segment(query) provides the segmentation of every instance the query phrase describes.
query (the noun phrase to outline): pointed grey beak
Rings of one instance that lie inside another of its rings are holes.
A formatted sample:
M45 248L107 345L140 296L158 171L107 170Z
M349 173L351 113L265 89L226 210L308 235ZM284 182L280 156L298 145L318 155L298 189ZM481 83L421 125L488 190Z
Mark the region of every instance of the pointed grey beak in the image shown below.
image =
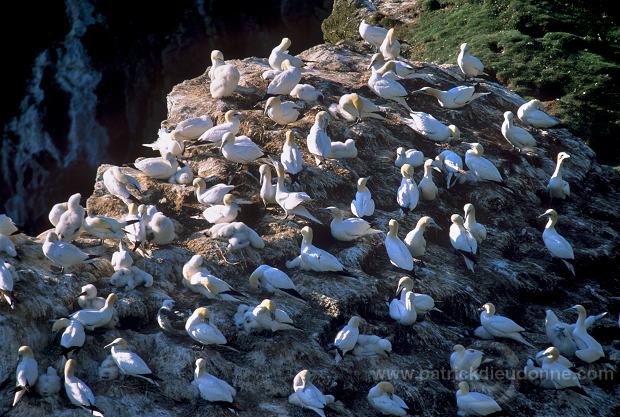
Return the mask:
M105 346L104 345L104 349L110 348L116 344L113 342L109 344Z
M547 215L548 214L544 213L540 215L539 214L538 218L541 218Z
M78 295L80 296L86 296L87 294L87 292L83 292Z
M575 311L574 307L570 307L568 308L563 310L563 311L568 312L573 312Z

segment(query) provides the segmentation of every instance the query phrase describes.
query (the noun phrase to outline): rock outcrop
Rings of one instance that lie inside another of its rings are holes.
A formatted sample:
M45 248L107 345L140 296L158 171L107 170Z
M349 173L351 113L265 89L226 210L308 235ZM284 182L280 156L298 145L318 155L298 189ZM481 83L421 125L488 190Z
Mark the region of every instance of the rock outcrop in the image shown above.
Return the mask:
M480 380L472 386L493 396L509 416L547 416L616 415L619 408L617 373L620 335L614 318L619 310L617 268L620 251L620 222L617 215L620 198L620 174L597 163L593 151L565 128L533 132L540 146L539 156L514 152L499 132L504 110L516 111L524 100L501 85L480 80L480 89L492 93L457 111L443 110L432 97L417 95L409 98L409 105L459 127L464 141L481 143L505 179L505 187L492 183L456 186L447 192L442 176L434 175L440 190L436 201L420 203L413 213L400 220L401 239L422 215L431 215L444 231L427 232L428 250L413 276L416 292L432 295L442 312L434 311L410 327L400 327L389 317L386 303L392 299L399 279L406 274L390 265L380 234L352 243L337 242L330 237L327 216L319 215L326 225L312 224L316 245L336 255L355 277L329 273L315 274L285 268L286 261L298 256L303 219L282 221L283 211L274 207L264 208L258 197L258 163L252 163L246 171L223 159L217 147L189 146L184 157L197 176L236 185L235 194L254 203L243 206L239 219L257 231L266 243L265 249L226 253L226 243L205 237L206 221L195 218L204 209L197 202L191 186L174 185L139 177L144 192L141 199L177 221L177 242L153 250L151 259L137 259L135 265L154 276L154 286L118 293L119 328L90 335L78 356L78 375L92 387L99 407L110 416L230 415L227 411L196 402L191 382L195 359L206 358L208 371L237 387L240 416L293 416L312 415L287 403L294 376L305 367L313 372L313 383L339 401L327 415L366 417L378 415L369 406L365 395L380 380L391 379L398 395L411 405L411 414L431 417L456 415L455 382L446 371L453 344L459 343L479 349L492 361L485 368L493 378ZM368 184L377 205L371 224L385 232L389 220L400 216L395 194L401 175L393 163L397 147L416 148L431 158L446 148L463 155L465 144L439 145L422 138L399 120L402 109L373 95L366 85L370 51L361 45L319 45L300 54L308 62L301 80L322 90L326 106L305 106L300 120L290 125L307 164L299 177L300 187L313 198L309 210L335 205L348 211L358 177L371 176ZM19 345L30 344L41 369L58 364L58 353L50 335L50 319L65 316L75 308L80 286L93 282L104 296L115 290L108 281L113 271L106 259L74 269L72 278L51 273L49 262L42 257L40 238L16 237L21 260L16 263L21 279L15 285L19 303L13 311L1 303L0 379L13 384L16 353ZM539 350L549 346L544 330L544 308L552 308L566 321L574 321L573 315L562 310L579 302L593 313L609 311L613 318L604 318L591 332L603 345L607 358L590 365L577 362L589 398L570 392L540 390L518 377L528 357L537 352L508 340L477 340L471 333L478 324L478 307L492 301L499 311L528 329L524 334ZM262 262L288 271L307 303L283 295L273 298L303 330L253 335L239 334L234 324L235 302L209 301L182 286L182 265L194 254L202 254L209 270L248 296L244 303L255 305L268 296L251 289L247 277ZM226 110L237 109L244 113L240 133L251 137L268 154L278 156L286 135L263 114L266 85L260 74L269 67L266 59L249 58L235 62L241 74L240 94L218 101L210 98L207 73L177 85L168 96L168 119L162 124L170 128L185 118L207 114L220 120ZM358 151L357 159L331 160L318 169L304 144L315 114L353 90L387 108L387 121L369 120L354 124L332 119L328 129L332 140L355 139ZM171 297L181 311L209 305L215 322L238 353L196 346L189 338L172 338L159 331L154 317L163 300ZM366 320L360 332L390 338L394 350L390 358L347 358L337 365L326 349L339 329L356 313ZM118 337L124 337L163 381L160 390L134 379L98 381L97 368L109 353L102 347ZM449 217L471 201L476 207L478 221L487 227L489 238L482 244L475 274L467 271L460 256L452 250L448 237ZM550 257L541 240L544 221L537 216L552 206L561 214L558 229L575 247L576 279ZM63 397L49 399L25 398L8 416L79 415ZM550 203L544 190L560 150L571 154L564 171L573 193L567 201ZM127 211L123 203L105 192L100 167L88 209L102 215L119 217ZM435 78L435 85L443 89L464 83L455 67L412 63ZM108 260L117 245L98 246L94 240L80 239L78 244ZM0 406L3 412L10 409L10 395L3 388ZM426 85L422 80L403 81L408 92Z

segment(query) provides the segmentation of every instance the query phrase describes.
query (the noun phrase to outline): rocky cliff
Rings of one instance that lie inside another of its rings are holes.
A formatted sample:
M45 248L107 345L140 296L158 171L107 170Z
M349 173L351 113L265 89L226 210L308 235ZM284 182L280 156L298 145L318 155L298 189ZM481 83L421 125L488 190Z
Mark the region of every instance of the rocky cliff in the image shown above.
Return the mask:
M392 299L398 279L406 274L389 265L381 234L348 244L332 240L328 226L313 225L316 245L338 256L355 277L287 270L285 263L299 254L301 219L283 221L279 208L263 208L258 197L258 163L249 164L249 173L224 160L216 147L190 147L184 157L197 176L236 185L235 194L254 203L243 207L239 218L257 231L267 243L264 249L228 254L224 243L205 237L206 222L195 218L202 210L190 186L173 185L138 177L145 191L140 199L177 220L177 242L154 250L152 259L136 259L138 265L156 277L153 287L119 292L120 328L89 335L84 349L78 354L79 374L94 390L98 406L110 416L147 416L230 415L227 411L196 402L191 382L194 360L206 357L208 371L238 387L239 416L308 416L313 414L287 404L295 374L306 367L314 373L314 384L340 401L327 415L366 417L378 415L369 406L365 394L381 379L390 379L416 416L455 416L455 381L439 371L449 369L448 358L456 342L482 350L491 362L483 366L494 378L477 381L475 389L494 395L507 416L615 416L620 408L617 377L620 335L615 319L620 308L616 273L620 251L619 193L620 175L598 163L592 150L565 128L534 132L541 150L539 156L515 153L499 133L503 111L515 111L525 100L501 85L480 80L480 89L492 93L460 110L451 112L440 108L434 99L418 96L408 98L412 107L459 126L464 141L480 142L505 179L505 188L496 184L459 185L447 192L442 177L434 175L441 192L434 202L421 202L414 212L400 221L402 238L422 215L431 215L444 230L427 233L428 251L413 277L417 292L432 295L442 312L435 311L409 328L396 325L389 317L386 302ZM347 210L354 196L357 177L370 175L369 187L378 206L371 224L385 232L389 219L400 216L395 197L401 174L392 164L397 146L415 147L431 158L446 148L463 155L465 144L439 145L422 138L399 120L401 109L372 95L366 84L370 50L358 44L319 45L300 54L309 61L302 80L322 90L327 105L353 90L389 109L387 121L369 120L354 124L332 119L328 130L332 140L355 139L360 155L354 160L330 160L318 169L306 149L305 138L321 106L306 106L300 119L291 126L307 164L300 177L301 188L312 196L311 211L331 205ZM103 295L116 290L108 282L112 271L108 261L116 246L82 238L77 243L105 259L77 268L70 277L52 273L41 252L41 238L16 237L20 259L15 265L23 271L15 287L19 303L13 312L0 303L1 321L0 379L13 381L17 348L26 343L33 348L41 370L58 363L58 353L50 339L50 320L76 310L75 298L84 283L94 283ZM544 308L552 308L567 322L576 318L562 310L579 302L593 313L610 312L591 332L603 345L607 357L591 365L577 362L589 398L569 392L541 390L513 375L535 351L517 343L501 340L478 340L471 333L478 324L478 308L485 302L494 302L501 314L512 318L528 330L524 334L539 350L549 346L544 330ZM246 279L260 262L288 271L308 303L277 295L274 299L304 331L250 336L238 332L233 322L236 303L210 301L187 290L181 283L182 265L195 253L203 255L211 272L248 296L247 304L257 304L266 296L251 289ZM252 137L269 155L279 155L285 134L263 115L266 85L260 74L269 67L265 59L249 58L235 62L241 73L241 93L220 101L210 98L207 73L175 86L168 96L168 118L162 124L171 127L187 117L208 114L220 120L227 109L239 109L244 115L240 133ZM188 338L171 338L159 331L154 317L163 299L174 298L180 310L209 305L215 321L237 352L198 347ZM325 349L338 331L354 313L367 320L360 332L390 338L394 352L389 358L361 359L349 356L337 366ZM122 335L163 380L160 390L132 378L102 382L96 376L98 366L108 353L102 347ZM448 243L449 215L460 212L467 202L475 203L479 222L486 225L490 237L482 244L476 273L470 273ZM561 264L551 259L541 240L544 221L537 216L552 206L560 213L559 231L575 248L577 278L571 277ZM67 417L85 414L71 408L62 396L47 400L28 398L11 411L9 393L3 388L0 406L10 416L54 415ZM568 201L549 203L544 191L559 150L571 154L565 173L573 192ZM100 167L87 209L116 218L127 212L122 202L104 191ZM412 64L435 77L435 85L443 89L464 83L453 65ZM425 85L420 79L403 82L409 92Z

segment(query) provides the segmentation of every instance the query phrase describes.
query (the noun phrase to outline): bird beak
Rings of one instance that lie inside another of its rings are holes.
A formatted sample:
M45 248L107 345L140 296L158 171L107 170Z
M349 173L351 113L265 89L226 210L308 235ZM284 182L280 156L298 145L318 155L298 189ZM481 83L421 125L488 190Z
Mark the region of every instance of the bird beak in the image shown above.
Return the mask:
M547 215L548 214L544 213L540 215L539 214L538 218L541 218Z
M106 349L110 348L116 344L113 342L109 344L105 346L104 345L104 349Z
M411 92L411 94L420 93L424 93L424 90L420 89L419 90L415 90Z
M479 307L481 308L478 308L479 313L480 312L485 310L485 308L483 307Z
M566 312L571 312L575 311L574 307L569 307L569 308L562 310Z
M331 211L327 208L319 208L318 211L328 213Z
M367 70L370 70L372 67L373 63L372 63L368 65Z
M86 290L85 292L80 293L79 296L83 296L87 295L87 294Z

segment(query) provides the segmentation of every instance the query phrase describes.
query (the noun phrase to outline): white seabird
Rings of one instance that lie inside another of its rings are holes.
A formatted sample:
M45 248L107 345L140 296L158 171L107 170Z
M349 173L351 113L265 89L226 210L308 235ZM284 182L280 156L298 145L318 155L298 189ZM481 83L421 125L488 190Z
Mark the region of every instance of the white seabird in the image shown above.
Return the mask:
M301 68L303 65L303 61L295 56L289 54L288 51L292 43L289 38L283 38L280 44L274 48L272 50L268 59L269 65L275 70L281 70L282 64L284 60L288 60L290 64L296 67Z
M276 201L281 208L285 211L286 217L290 215L297 215L310 220L319 224L323 224L320 220L313 216L303 204L311 200L310 196L304 192L289 192L284 185L284 178L285 174L282 165L276 162L275 165L276 171L278 176L276 188Z
M429 201L433 200L437 197L438 189L433 179L433 173L434 159L427 159L424 163L424 174L422 178L418 184L418 188L420 192L422 199Z
M60 339L60 344L63 356L68 359L72 353L80 350L84 344L86 339L84 328L81 322L74 320L70 320L66 318L62 318L55 321L52 327L52 332L54 333L64 329Z
M388 61L384 66L377 70L371 67L372 73L368 81L369 88L378 96L385 99L394 101L402 106L410 112L413 111L406 102L405 98L408 94L404 87L396 81L385 75L389 72L395 70L395 65L393 61Z
M300 251L300 255L285 264L288 269L298 267L304 270L319 272L339 272L348 273L343 265L336 257L325 251L316 247L312 244L313 236L313 232L311 228L306 225L301 231L302 239Z
M145 243L147 239L146 234L146 222L144 218L144 206L142 205L139 207L143 207L143 211L141 214L138 206L131 202L128 206L128 212L125 216L125 221L133 223L128 226L125 229L128 241L133 244L132 250L135 251Z
M524 123L536 128L545 129L553 127L559 124L558 120L550 116L542 110L542 103L538 99L533 99L519 107L517 114L518 118Z
M119 375L119 370L114 361L111 355L107 355L104 360L100 364L97 372L100 379L104 381L109 381L117 379Z
M586 322L587 313L584 307L580 305L576 305L570 308L578 313L578 317L571 335L575 341L577 349L574 354L581 360L587 363L592 363L605 356L603 349L600 343L593 338L587 331Z
M59 223L60 219L60 218L68 209L68 204L67 202L64 202L60 203L54 204L48 215L48 218L51 224L55 227Z
M435 307L434 299L429 295L413 292L414 284L412 278L405 276L399 280L397 289L396 296L400 298L401 303L406 303L406 295L409 291L414 294L413 303L413 307L418 315L423 315L432 310L441 311Z
M211 59L213 64L211 70L211 76L210 91L213 98L219 98L231 96L237 88L240 78L240 74L237 68L231 64L225 64L224 57L221 52L216 50L211 52Z
M404 238L404 243L413 257L420 257L424 255L426 251L426 240L424 236L427 227L435 227L441 230L441 229L430 216L423 216L418 221L415 228L410 231Z
M299 99L307 103L311 103L323 100L323 94L317 89L313 86L308 84L298 84L291 90L290 95L291 97Z
M423 152L413 148L409 149L405 149L404 147L398 147L396 151L396 158L394 164L396 167L401 168L404 164L408 164L414 167L419 167L424 164L425 158Z
M238 302L239 300L234 296L243 296L243 294L235 290L225 281L211 274L206 273L203 271L198 271L190 277L188 287L193 291L201 294L209 299L218 299L220 300Z
M516 149L520 151L525 150L531 150L536 147L537 143L533 136L526 130L513 124L514 114L508 110L504 114L504 120L501 127L501 132L505 139L512 145L513 149Z
M60 242L55 232L49 232L46 237L46 239L42 246L43 253L51 262L60 267L64 273L64 268L71 267L80 263L98 258L98 255L90 255L82 251L74 245L68 242Z
M549 388L558 390L565 389L569 389L577 392L583 395L588 395L583 389L580 384L579 377L576 373L569 369L570 367L560 361L560 353L556 347L549 347L543 352L544 358L542 365L541 380L541 386L544 388Z
M464 225L465 229L469 231L476 240L478 246L486 239L487 235L487 231L484 225L477 223L476 218L474 205L470 203L466 203L464 207L464 214L465 218Z
M175 156L170 153L165 153L160 157L146 158L138 160L133 165L146 176L156 179L163 179L167 180L175 174L179 166L179 164Z
M399 57L400 53L400 43L394 36L394 28L390 28L387 33L379 49L385 60L393 60Z
M213 127L213 122L210 116L206 115L194 117L183 120L181 122L177 123L173 131L175 132L177 137L184 140L188 140L192 141L197 139L205 132L209 129Z
M474 272L474 266L477 262L476 257L478 250L477 242L475 238L464 226L464 219L459 215L453 214L450 219L452 223L449 230L450 241L454 249L461 254L468 269L472 272Z
M222 140L223 135L226 133L231 133L234 135L238 134L240 127L240 119L241 113L235 110L228 110L224 116L225 121L224 122L212 127L207 130L198 138L198 142L209 142L219 144Z
M285 311L278 308L277 307L275 302L269 299L264 299L261 303L252 310L251 314L258 330L267 330L272 332L288 330L303 330L295 325L293 321Z
M357 122L368 118L372 118L381 120L385 120L384 117L376 113L381 111L381 108L372 102L371 100L361 96L356 93L342 95L340 98L338 104L331 104L328 111L335 117L339 115L349 122Z
M449 109L457 109L463 107L480 97L490 94L490 92L484 92L480 93L475 91L477 89L473 86L457 86L445 91L429 87L424 87L414 92L421 93L435 97L438 101L441 107Z
M230 223L224 223L216 224L209 229L208 233L212 238L219 239L224 239L228 241L227 250L240 250L246 247L251 246L257 249L261 249L265 247L265 244L262 238L251 228L242 222L234 222Z
M397 191L397 202L403 213L411 212L416 208L419 201L420 193L413 176L414 172L414 168L408 164L404 164L401 168L400 172L402 177L400 185Z
M129 349L129 346L125 339L121 338L116 338L114 341L104 347L104 349L111 348L111 355L119 370L122 375L133 376L147 381L159 387L158 381L162 381L162 379L153 374L149 367L139 355Z
M367 397L369 404L383 415L402 416L407 416L409 407L406 404L398 395L394 394L394 387L390 382L382 381L369 390Z
M15 306L15 299L13 295L14 284L17 279L17 274L16 270L13 265L7 262L0 261L0 294L6 301L9 305L12 310Z
M331 206L324 209L330 213L332 217L332 221L330 223L330 230L332 235L336 240L345 241L352 241L367 235L382 233L380 230L373 229L369 223L361 218L355 217L344 219L344 215L343 211L336 207Z
M282 62L281 67L282 71L275 76L268 86L267 90L267 94L278 95L289 95L293 89L300 81L302 76L301 69L291 64L290 60L286 59ZM287 109L290 105L286 105Z
M209 205L213 205L222 203L223 197L227 194L231 192L235 187L234 185L229 185L221 183L215 185L207 189L206 184L203 178L194 178L193 184L195 188L195 192L197 199L198 203Z
M273 294L277 291L282 292L305 301L303 297L297 290L295 285L289 276L284 272L277 268L263 264L256 268L249 277L249 283L251 287L256 289L261 288L268 293Z
M120 221L108 217L97 215L89 215L83 219L83 228L86 233L102 240L109 239L118 239L120 240L124 238L126 233L124 228L129 225L140 221L136 219Z
M479 143L470 143L462 142L470 147L470 149L466 151L465 158L465 163L469 169L475 174L478 179L488 181L499 182L503 182L502 177L498 170L492 162L482 156L484 153L484 147Z
M140 184L134 177L124 173L121 170L118 166L112 166L105 171L103 175L103 182L105 187L110 194L120 198L128 206L131 202L135 203L139 200L132 194L130 190L134 190L138 195L141 191Z
M70 196L67 202L67 210L61 215L55 228L55 232L59 239L66 242L70 242L79 236L86 212L84 208L80 204L81 194L77 193Z
M97 297L97 288L92 284L88 284L81 287L81 292L77 300L79 306L83 309L91 309L98 310L102 308L105 304L105 299L102 297Z
M187 320L187 316L180 312L173 309L175 300L167 299L163 300L162 304L158 311L156 318L159 326L164 332L176 336L185 335L184 327Z
M264 112L271 120L280 125L286 125L294 122L298 119L300 106L294 102L290 101L282 102L279 97L270 97L266 103Z
M0 214L0 233L1 235L10 236L18 233L19 231L17 226L16 226L11 218L5 214Z
M480 320L482 327L491 335L496 338L505 338L514 340L534 349L534 346L525 340L521 334L525 329L517 324L512 320L506 317L495 314L495 306L491 303L485 303L481 309Z
M357 342L359 335L359 327L364 321L360 316L352 316L348 322L337 334L333 344L327 350L336 350L335 359L336 363L339 363L347 353L353 350Z
M70 401L73 405L86 410L93 416L100 417L104 417L103 411L96 407L95 402L95 397L92 391L85 382L78 378L74 375L76 362L74 359L70 359L65 363L64 374L64 385L66 393Z
M354 356L361 357L374 357L378 356L383 357L389 357L392 350L392 345L389 339L380 337L375 335L366 335L360 334L356 344L352 352Z
M572 336L572 332L574 329L574 324L570 324L560 321L555 313L551 309L547 309L545 319L545 332L550 343L557 348L562 355L572 357L577 349L576 343ZM586 327L588 327L587 320L586 322Z
M60 390L60 378L55 368L50 365L47 369L46 373L39 375L36 385L36 389L37 393L43 397L50 397L56 395Z
M303 169L303 158L298 146L294 140L293 132L289 130L285 134L285 141L282 148L282 152L280 156L280 161L285 170L285 172L291 175L293 182L297 182L297 176Z
M156 141L152 143L144 144L142 146L148 147L153 150L158 151L162 156L165 152L170 153L176 157L178 157L182 155L185 149L182 137L177 138L177 134L173 131L169 133L165 128L161 128L158 132L158 137Z
M417 313L414 302L415 296L412 291L403 291L400 298L393 299L389 305L389 313L390 317L400 324L403 325L411 325L415 323L417 319Z
M484 66L478 58L470 54L470 48L467 43L460 44L460 52L457 59L457 62L463 74L467 77L476 77L480 75L488 75L484 71Z
M168 217L161 212L157 211L151 217L146 226L150 236L150 241L156 245L166 245L171 243L176 237L175 225L171 218Z
M205 307L198 307L188 319L185 325L186 332L191 338L204 345L223 345L227 343L226 338L213 322L209 310Z
M234 201L234 196L231 194L227 194L223 196L222 205L214 205L208 208L203 211L203 216L208 222L213 224L224 223L230 223L235 220L240 210L240 206Z
M446 184L447 190L451 188L456 180L457 176L463 171L463 162L460 156L454 152L450 150L444 150L439 154L435 157L435 161L441 165L437 168L444 172L446 176Z
M356 142L352 139L347 139L343 142L339 141L332 141L330 151L328 157L330 159L352 159L357 157L358 153L356 146Z
M501 408L493 398L485 394L477 392L471 392L468 382L463 381L459 383L459 388L456 392L456 399L459 416L484 416L501 411Z
M418 73L416 69L408 64L400 60L390 60L386 61L381 53L375 53L372 57L368 69L372 68L376 70L380 69L386 62L393 62L394 66L391 71L386 73L385 76L394 80L401 79L423 79L430 82L433 80L434 76L431 74Z
M378 50L381 46L384 40L388 33L388 29L378 26L369 25L365 20L361 20L358 31L363 40L373 46Z
M571 262L574 260L574 253L571 244L562 236L556 231L555 226L558 221L558 213L553 209L549 209L538 217L550 216L545 226L545 230L543 232L543 241L547 249L553 257L558 258L562 261L574 277L576 275L575 270Z
M333 395L324 395L311 381L309 370L302 370L294 377L293 384L293 388L294 392L288 397L288 402L303 408L306 408L313 411L321 417L326 417L324 410L326 406L335 402L335 399Z
M194 255L183 265L182 272L183 279L182 283L187 287L191 289L191 287L189 284L192 276L198 272L201 272L205 274L210 274L210 271L203 265L204 259L201 254Z
M232 162L243 164L251 162L263 156L263 152L258 145L253 142L249 137L243 136L235 137L233 133L228 132L223 135L220 149L224 158Z
M199 390L201 398L209 402L225 407L233 409L235 408L232 404L237 391L225 381L207 372L205 359L200 358L195 361L195 365L194 378L191 384Z
M272 183L272 178L271 169L270 165L266 164L262 164L259 168L260 180L261 187L259 193L259 195L265 207L269 204L276 204L276 185Z
M565 152L559 152L557 156L557 162L555 170L550 179L547 186L547 190L551 198L558 198L563 200L570 196L570 186L568 182L564 180L562 176L563 164L566 159L570 158L569 154Z
M463 345L457 343L453 348L453 352L450 356L449 360L451 369L455 374L457 380L476 378L476 373L482 362L483 356L483 352L473 349L465 349Z
M374 214L375 207L375 203L373 199L370 191L367 187L367 182L370 177L363 177L358 179L357 184L357 189L356 193L355 198L351 203L351 212L357 217L361 218L371 216Z
M391 264L397 267L408 271L412 271L414 265L412 256L404 242L398 237L398 232L399 226L397 221L392 218L389 222L389 229L384 242L387 253Z
M27 392L34 388L38 378L38 364L34 356L32 349L28 346L21 346L18 350L18 355L19 361L16 370L16 382L14 399L12 404L13 408Z
M410 111L410 118L400 117L400 119L412 129L428 139L435 142L443 143L459 139L460 137L460 130L454 125L446 126L431 115L427 113Z
M86 309L80 310L70 315L69 319L78 321L83 325L85 329L91 331L98 327L104 327L112 320L115 312L114 305L117 300L116 294L112 293L107 296L104 306L98 309Z
M331 151L331 140L326 131L329 123L329 117L328 113L324 111L321 111L316 114L314 123L309 132L307 139L307 145L309 152L313 154L318 165L324 162L325 159L328 158Z

